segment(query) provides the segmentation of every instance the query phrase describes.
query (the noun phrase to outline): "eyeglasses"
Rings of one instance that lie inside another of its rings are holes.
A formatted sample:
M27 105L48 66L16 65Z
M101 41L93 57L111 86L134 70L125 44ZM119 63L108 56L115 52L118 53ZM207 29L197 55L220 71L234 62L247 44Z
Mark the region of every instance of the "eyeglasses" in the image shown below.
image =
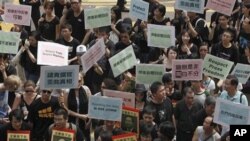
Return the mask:
M51 91L47 90L42 90L42 94L43 93L51 94Z
M25 90L26 94L27 93L33 92L32 93L35 91L31 90Z

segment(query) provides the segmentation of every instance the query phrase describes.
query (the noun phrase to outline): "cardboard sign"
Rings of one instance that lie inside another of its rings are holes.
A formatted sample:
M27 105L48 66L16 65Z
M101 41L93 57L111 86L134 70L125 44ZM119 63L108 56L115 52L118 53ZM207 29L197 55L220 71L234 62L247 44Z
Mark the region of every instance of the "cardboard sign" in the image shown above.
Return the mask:
M20 33L18 32L6 32L0 31L0 53L15 54L18 52L19 42L20 37Z
M84 9L85 28L86 29L90 29L98 27L106 26L111 25L111 12L110 8L106 7L102 7L104 8L96 8L88 9Z
M250 65L243 64L237 63L237 64L231 74L235 75L242 84L245 84L248 80L250 76Z
M217 97L216 104L214 115L214 122L220 124L224 126L228 126L233 124L236 125L248 125L250 124L250 120L249 116L250 112L250 107L232 102L233 101L225 100Z
M231 16L232 10L233 12L233 8L235 4L235 1L237 0L208 0L206 6L207 8L212 9L218 12L226 15Z
M149 3L141 0L131 0L130 6L130 10L129 12L132 17L135 17L141 20L145 21L149 20L148 19Z
M9 3L5 3L4 12L4 20L5 22L10 23L21 25L30 26L31 22L31 6L27 5L17 5Z
M169 26L157 25L149 24L147 25L148 29L147 35L148 41L148 46L154 47L167 48L175 45L175 30L174 26Z
M203 14L204 12L204 10L205 0L176 0L175 3L175 9L184 10L191 12L199 13Z
M156 81L161 81L162 79L163 74L164 76L165 71L165 67L164 65L150 64L137 64L136 67L136 83L141 84L151 84Z
M47 42L38 41L38 55L37 64L44 65L59 66L63 66L68 65L68 47L65 46L60 44L55 43Z
M21 141L30 141L30 131L27 131L23 130L21 131L7 131L7 141L18 141L16 140Z
M114 75L114 77L116 77L127 70L131 68L135 65L137 64L137 62L134 51L131 45L128 47L127 47L123 50L114 56L109 59L110 64Z
M231 68L234 63L230 61L220 58L214 56L209 54L207 54L204 59L203 72L205 75L212 76L212 77L225 80L227 76L228 75Z
M89 99L88 114L89 118L94 119L98 119L114 121L121 121L122 109L122 99L120 98L114 98L99 96L90 96Z
M123 106L126 106L133 107L134 109L135 105L135 94L133 93L124 92L120 91L117 91L105 89L103 91L103 95L108 97L112 97L119 98L123 99Z
M128 107L123 107L122 113L122 117L121 128L124 130L122 131L131 132L137 134L139 137L139 110L137 109L132 108Z
M115 136L112 136L112 140L115 141L137 141L137 139L136 134L132 133L126 133L128 134L123 134Z
M76 88L78 87L79 69L79 65L71 65L69 66L63 66L59 67L53 66L43 66L41 67L40 82L40 88L43 89L52 89L71 88Z
M93 64L97 63L98 60L102 58L101 57L105 54L105 50L106 46L105 46L103 38L99 39L89 50L88 49L86 53L81 56L81 59L83 71L85 74L93 65Z
M172 79L175 80L181 80L179 81L186 80L202 80L202 72L203 60L201 59L186 59L182 60L173 60L172 65Z
M57 129L54 129L52 130L51 141L75 141L75 132L74 130L66 129L59 129L61 130Z

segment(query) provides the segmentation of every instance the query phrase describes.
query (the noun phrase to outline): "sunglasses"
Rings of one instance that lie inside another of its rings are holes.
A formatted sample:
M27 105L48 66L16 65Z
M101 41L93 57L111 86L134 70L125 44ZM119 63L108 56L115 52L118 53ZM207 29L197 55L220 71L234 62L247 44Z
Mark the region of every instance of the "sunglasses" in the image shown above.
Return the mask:
M47 90L42 90L42 94L43 93L51 94L51 91Z

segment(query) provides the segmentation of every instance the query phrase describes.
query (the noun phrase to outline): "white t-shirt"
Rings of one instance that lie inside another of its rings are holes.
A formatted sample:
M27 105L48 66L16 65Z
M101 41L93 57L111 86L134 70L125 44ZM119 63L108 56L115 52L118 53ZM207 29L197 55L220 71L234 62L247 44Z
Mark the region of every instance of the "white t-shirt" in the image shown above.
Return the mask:
M208 137L205 137L204 130L203 131L203 126L199 126L197 127L198 141L203 141ZM216 132L205 141L216 141L220 140L221 136Z

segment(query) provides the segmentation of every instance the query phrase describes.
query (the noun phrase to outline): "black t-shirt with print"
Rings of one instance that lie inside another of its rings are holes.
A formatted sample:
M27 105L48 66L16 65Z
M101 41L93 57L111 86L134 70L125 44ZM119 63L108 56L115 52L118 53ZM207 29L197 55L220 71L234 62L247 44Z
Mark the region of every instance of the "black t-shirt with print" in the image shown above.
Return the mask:
M28 121L29 121L34 124L33 125L32 134L32 138L35 138L39 140L42 140L45 133L47 129L53 122L53 114L54 110L60 107L58 100L56 97L51 96L51 100L47 103L43 103L40 97L39 99L38 99L30 106L31 108L28 115Z

